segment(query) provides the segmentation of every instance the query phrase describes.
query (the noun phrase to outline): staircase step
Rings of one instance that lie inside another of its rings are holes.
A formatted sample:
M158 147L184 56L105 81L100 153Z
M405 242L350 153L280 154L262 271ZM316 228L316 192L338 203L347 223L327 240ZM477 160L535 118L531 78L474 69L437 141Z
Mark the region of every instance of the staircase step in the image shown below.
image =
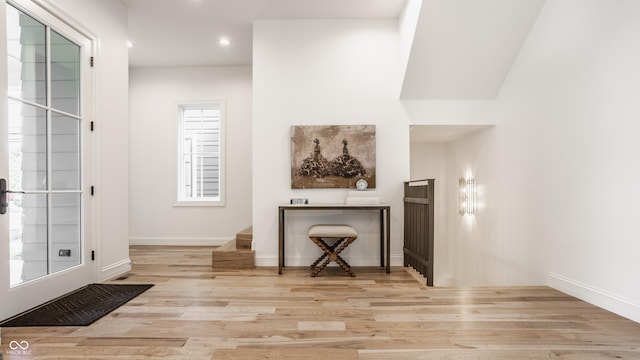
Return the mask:
M252 230L252 226L249 227L241 231L236 234L236 240L235 245L237 249L245 249L250 250L252 247L253 235Z
M227 252L236 250L237 246L236 243L236 239L232 240L231 240L226 243L225 244L218 247L213 250L215 252Z
M237 233L236 238L213 250L212 255L212 269L250 269L255 267L255 251L251 250L253 238L252 226L249 227Z
M214 251L212 254L212 268L221 270L228 269L253 269L255 266L254 258L256 253L252 250L238 250L240 251L216 252Z
M236 249L236 240L232 240L212 251L212 269L251 269L255 267L255 250L240 249Z

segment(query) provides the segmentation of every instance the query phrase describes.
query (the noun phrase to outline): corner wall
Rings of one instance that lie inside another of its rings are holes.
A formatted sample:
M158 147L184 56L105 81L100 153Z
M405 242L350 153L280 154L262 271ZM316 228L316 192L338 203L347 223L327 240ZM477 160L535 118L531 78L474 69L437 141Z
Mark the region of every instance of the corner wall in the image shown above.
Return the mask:
M538 186L539 179L531 158L535 153L531 140L521 129L522 124L506 123L498 120L498 125L468 135L447 144L447 169L450 188L449 197L448 225L450 246L453 252L454 284L458 286L489 286L544 285L546 265L545 242L541 237L537 219L539 193ZM474 215L460 216L457 211L459 198L457 182L459 177L474 177L477 188L477 209Z
M409 136L408 119L398 100L400 77L398 25L395 21L349 20L262 20L254 22L254 50L253 195L254 242L257 264L263 266L277 266L278 252L278 204L287 203L292 197L305 197L315 203L343 203L348 189L314 189L292 190L290 179L290 125L347 125L370 124L376 125L377 190L382 202L391 204L391 244L392 265L402 265L403 180L409 180ZM287 265L307 266L319 255L317 247L308 240L306 231L311 224L322 222L345 222L355 226L359 233L359 239L348 249L347 260L354 265L375 265L379 260L378 237L379 229L377 212L366 214L317 212L314 216L291 213L286 231L287 243Z
M478 186L479 208L475 217L460 218L451 208L457 205L457 191L449 191L448 236L455 285L548 285L640 323L640 289L637 285L640 270L636 204L640 201L640 188L636 183L640 173L637 157L640 147L637 137L640 132L640 73L637 65L640 61L640 5L637 1L575 0L556 0L545 3L496 100L487 106L465 101L410 101L407 110L416 124L438 124L493 123L494 127L468 135L447 145L448 184L454 187L456 177L472 174ZM477 105L481 111L475 115L470 109Z
M547 1L501 92L499 100L510 121L538 129L530 136L535 138L537 145L522 162L522 166L532 162L538 166L530 175L536 178L538 201L529 216L537 220L540 236L546 243L548 283L556 288L640 322L640 288L638 284L640 243L637 223L639 214L636 204L640 203L640 188L637 184L640 172L638 135L640 131L640 72L637 67L640 62L640 3L636 1L576 0Z
M434 256L434 286L453 286L454 274L452 267L452 260L454 255L454 251L448 238L448 224L449 214L457 209L450 209L450 205L448 199L449 189L451 185L448 179L447 168L447 145L444 141L437 143L412 143L410 147L410 164L411 180L431 179L435 179L435 195Z
M130 239L132 244L175 245L221 245L234 238L236 233L251 225L251 106L252 90L251 68L247 66L216 67L132 68L130 79L130 180ZM177 197L177 105L181 102L205 101L225 99L225 172L224 176L225 206L175 206Z

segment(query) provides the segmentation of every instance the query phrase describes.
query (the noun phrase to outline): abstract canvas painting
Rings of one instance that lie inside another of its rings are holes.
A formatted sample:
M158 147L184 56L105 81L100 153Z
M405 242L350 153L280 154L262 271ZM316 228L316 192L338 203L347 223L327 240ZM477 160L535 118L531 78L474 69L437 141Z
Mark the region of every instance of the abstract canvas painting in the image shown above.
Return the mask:
M354 188L356 182L360 179L366 179L369 188L375 188L376 178L376 164L375 125L302 125L291 127L291 189L320 188Z

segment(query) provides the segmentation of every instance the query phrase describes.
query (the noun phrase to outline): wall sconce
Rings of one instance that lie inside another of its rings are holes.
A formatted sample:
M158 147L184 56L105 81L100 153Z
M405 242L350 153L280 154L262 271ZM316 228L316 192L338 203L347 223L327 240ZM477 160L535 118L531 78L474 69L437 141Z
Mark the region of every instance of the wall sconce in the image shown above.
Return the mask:
M459 180L459 215L463 216L467 214L473 215L475 211L476 207L476 192L475 179L470 177L468 178L464 178L460 177Z

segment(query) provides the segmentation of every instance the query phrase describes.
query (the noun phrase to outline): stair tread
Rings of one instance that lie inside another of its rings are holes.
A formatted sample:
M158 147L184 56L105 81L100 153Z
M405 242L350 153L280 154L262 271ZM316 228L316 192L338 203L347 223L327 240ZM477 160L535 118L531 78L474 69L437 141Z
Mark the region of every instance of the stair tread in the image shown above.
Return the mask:
M236 250L236 239L229 241L223 245L213 250L215 252L231 251Z
M252 226L250 226L238 232L237 235L243 235L251 236L251 238L253 234L252 227Z
M247 248L241 247L237 247L237 243L236 240L232 240L217 248L213 249L214 252L231 252L235 251L242 252L247 252L254 251L249 248L248 246Z

